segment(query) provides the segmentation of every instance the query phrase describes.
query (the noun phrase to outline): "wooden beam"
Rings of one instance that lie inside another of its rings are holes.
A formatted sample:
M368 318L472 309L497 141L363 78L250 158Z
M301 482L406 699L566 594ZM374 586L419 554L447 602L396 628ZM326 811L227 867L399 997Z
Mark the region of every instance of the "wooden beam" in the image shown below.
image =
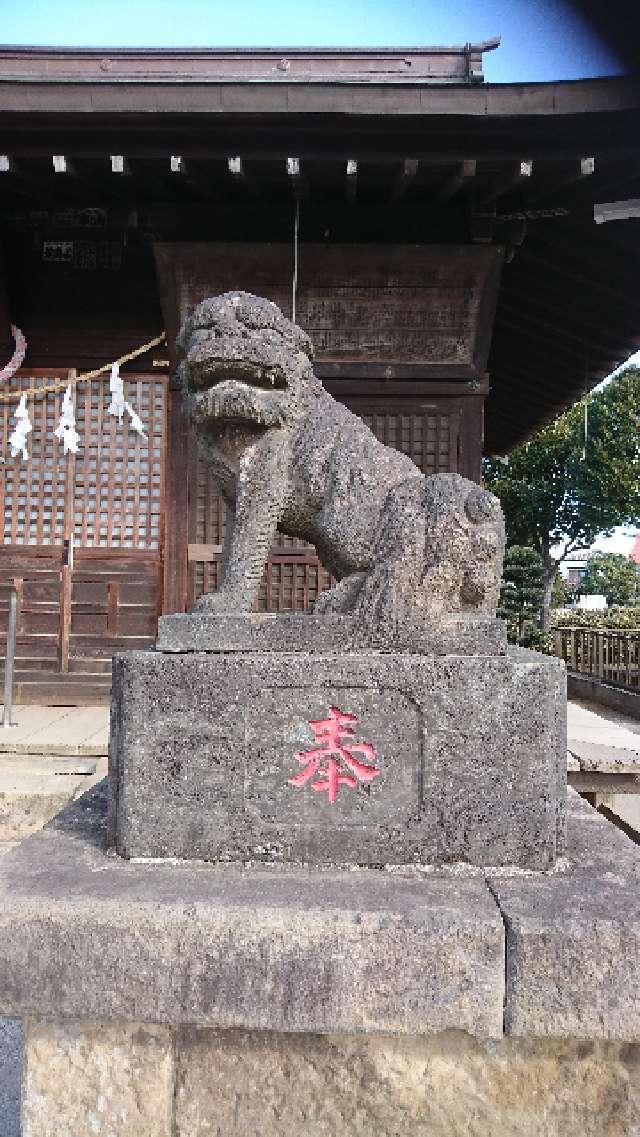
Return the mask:
M13 354L14 346L13 339L10 327L11 321L10 306L5 283L6 279L5 263L2 246L0 243L0 349L2 362L0 366L4 366L8 359Z
M594 203L594 220L596 224L600 224L612 221L634 219L640 218L640 198L635 198L618 201Z
M288 178L296 198L301 198L308 195L308 183L301 171L301 165L300 158L296 157L287 157L286 162L286 170Z
M395 177L391 197L391 201L396 201L403 197L407 190L414 183L419 167L419 162L417 159L405 158Z
M257 197L258 193L251 181L247 178L243 161L241 156L235 155L227 158L227 166L228 172L236 184L241 185L251 197Z
M131 176L131 168L128 159L123 155L110 155L110 159L111 173L118 176L129 177Z
M527 206L553 197L560 193L565 189L576 185L593 175L595 171L595 157L584 157L568 172L546 187L527 194L526 199Z
M61 175L76 176L76 171L74 166L70 159L64 155L52 155L52 165L54 174Z
M22 168L12 155L0 155L0 185L20 197L27 197L32 198L41 192L42 187L32 179L24 175Z
M391 385L398 381L417 381L438 379L457 382L463 389L466 382L477 380L477 368L469 363L444 363L366 362L358 361L330 362L314 361L314 373L323 381L346 379L366 380L373 391L374 382L380 381ZM387 392L396 388L387 386Z
M592 350L609 354L615 351L618 346L628 348L630 355L635 349L636 341L630 338L623 339L613 333L607 338L605 322L605 336L594 335L592 330L567 326L563 312L559 312L556 322L550 319L545 319L543 315L532 312L530 307L522 304L513 296L511 304L509 294L504 292L500 301L500 313L510 313L517 321L539 327L545 331L566 340L571 340ZM547 310L546 316L552 316Z
M475 159L464 159L456 168L436 189L429 203L433 207L441 207L447 204L450 200L454 196L475 177L477 164Z
M497 238L498 243L504 243L506 249L505 256L505 262L510 264L514 257L517 249L522 246L527 235L528 228L527 221L522 219L508 221L498 224L497 234Z
M541 254L537 248L535 252L526 244L521 251L520 258L528 260L549 270L550 273L559 275L591 290L595 290L611 297L623 306L627 306L640 311L640 301L634 299L632 295L618 288L613 288L609 282L612 278L610 269L605 280L597 274L587 275L588 269L583 273L562 262L555 261L546 256Z
M349 204L353 204L356 200L357 192L358 163L356 159L351 158L347 160L346 169L346 197Z
M204 176L191 160L187 162L183 155L171 155L169 166L171 179L175 182L182 182L195 193L209 200L216 197L208 178Z
M539 367L549 369L549 357L562 355L566 362L565 366L570 369L575 366L576 371L584 370L586 358L591 363L597 364L599 357L604 361L612 357L612 350L584 346L579 344L575 347L554 335L542 335L537 326L530 326L529 322L525 323L520 311L512 318L501 309L497 312L494 328L492 363L499 359L498 350L506 350L509 356L515 359L520 351L531 359L537 359ZM498 331L501 332L501 342L498 348ZM524 340L531 341L531 346L525 345Z
M513 191L518 186L530 178L533 171L533 161L529 159L524 159L515 164L509 173L494 184L489 190L484 192L479 199L477 204L483 207L492 204L502 196Z

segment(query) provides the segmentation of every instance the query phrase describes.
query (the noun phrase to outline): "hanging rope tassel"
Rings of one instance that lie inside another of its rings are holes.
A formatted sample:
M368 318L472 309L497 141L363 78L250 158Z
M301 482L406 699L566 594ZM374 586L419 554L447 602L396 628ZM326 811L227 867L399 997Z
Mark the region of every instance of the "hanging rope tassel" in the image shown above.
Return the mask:
M21 397L17 408L14 415L15 426L9 438L9 442L11 455L14 458L21 454L24 461L29 459L27 443L27 436L32 431L32 427L26 402L27 396L24 392Z
M68 385L63 397L60 417L59 422L54 434L63 444L63 454L71 452L75 454L78 452L79 438L76 428L75 415L75 411L71 394L71 385Z
M110 381L111 402L108 408L108 413L118 417L118 423L122 425L123 417L125 410L129 417L129 426L145 440L147 436L144 431L144 427L141 419L132 405L124 398L124 382L119 373L119 365L117 361L112 365Z
M130 403L128 401L125 405L129 416L130 424L129 422L130 427L144 439L146 440L147 436L144 430L144 426L139 416Z
M109 383L111 398L107 413L118 418L118 423L121 424L126 407L124 395L124 384L119 372L119 365L116 361L111 367L110 383Z

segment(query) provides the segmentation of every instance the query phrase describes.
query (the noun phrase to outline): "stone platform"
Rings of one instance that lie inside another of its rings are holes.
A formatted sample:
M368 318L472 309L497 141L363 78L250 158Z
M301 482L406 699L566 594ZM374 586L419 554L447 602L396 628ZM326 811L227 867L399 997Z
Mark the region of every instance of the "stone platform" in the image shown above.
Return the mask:
M314 652L220 650L205 652L131 652L114 659L110 769L113 840L121 856L225 861L346 865L429 864L457 861L538 869L550 867L563 848L566 787L565 671L562 661L519 649L492 655L419 655L394 652Z
M640 1125L640 1074L635 1043L640 1042L640 850L573 794L570 800L566 857L551 872L535 873L456 866L427 870L331 870L126 862L107 853L105 788L98 788L0 861L0 1012L27 1021L22 1137L86 1137L87 1124L121 1137L279 1137L284 1131L305 1137L377 1134L381 1137L496 1137L630 1137Z

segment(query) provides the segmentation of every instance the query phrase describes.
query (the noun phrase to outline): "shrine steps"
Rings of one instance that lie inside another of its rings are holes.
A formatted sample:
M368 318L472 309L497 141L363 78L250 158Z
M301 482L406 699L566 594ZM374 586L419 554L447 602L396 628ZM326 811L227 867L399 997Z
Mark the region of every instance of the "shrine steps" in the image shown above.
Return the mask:
M33 661L29 660L29 669L20 669L17 665L14 674L13 700L15 705L84 706L97 705L107 705L110 699L111 683L111 660L95 661L98 665L94 671L93 667L94 661L75 661L73 670L65 673L42 666L33 666ZM0 672L0 682L4 681L4 668Z

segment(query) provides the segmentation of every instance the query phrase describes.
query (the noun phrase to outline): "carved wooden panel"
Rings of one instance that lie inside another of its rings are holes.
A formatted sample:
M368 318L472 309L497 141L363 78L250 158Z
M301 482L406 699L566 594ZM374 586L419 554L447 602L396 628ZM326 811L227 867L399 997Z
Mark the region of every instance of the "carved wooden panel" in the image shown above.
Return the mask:
M295 320L309 332L319 363L409 364L438 370L442 378L453 369L456 375L476 376L485 370L498 288L502 254L498 247L417 245L387 246L301 244ZM230 244L176 242L154 246L168 343L172 344L180 323L190 308L205 297L240 288L273 299L289 317L292 309L293 251L289 245Z

